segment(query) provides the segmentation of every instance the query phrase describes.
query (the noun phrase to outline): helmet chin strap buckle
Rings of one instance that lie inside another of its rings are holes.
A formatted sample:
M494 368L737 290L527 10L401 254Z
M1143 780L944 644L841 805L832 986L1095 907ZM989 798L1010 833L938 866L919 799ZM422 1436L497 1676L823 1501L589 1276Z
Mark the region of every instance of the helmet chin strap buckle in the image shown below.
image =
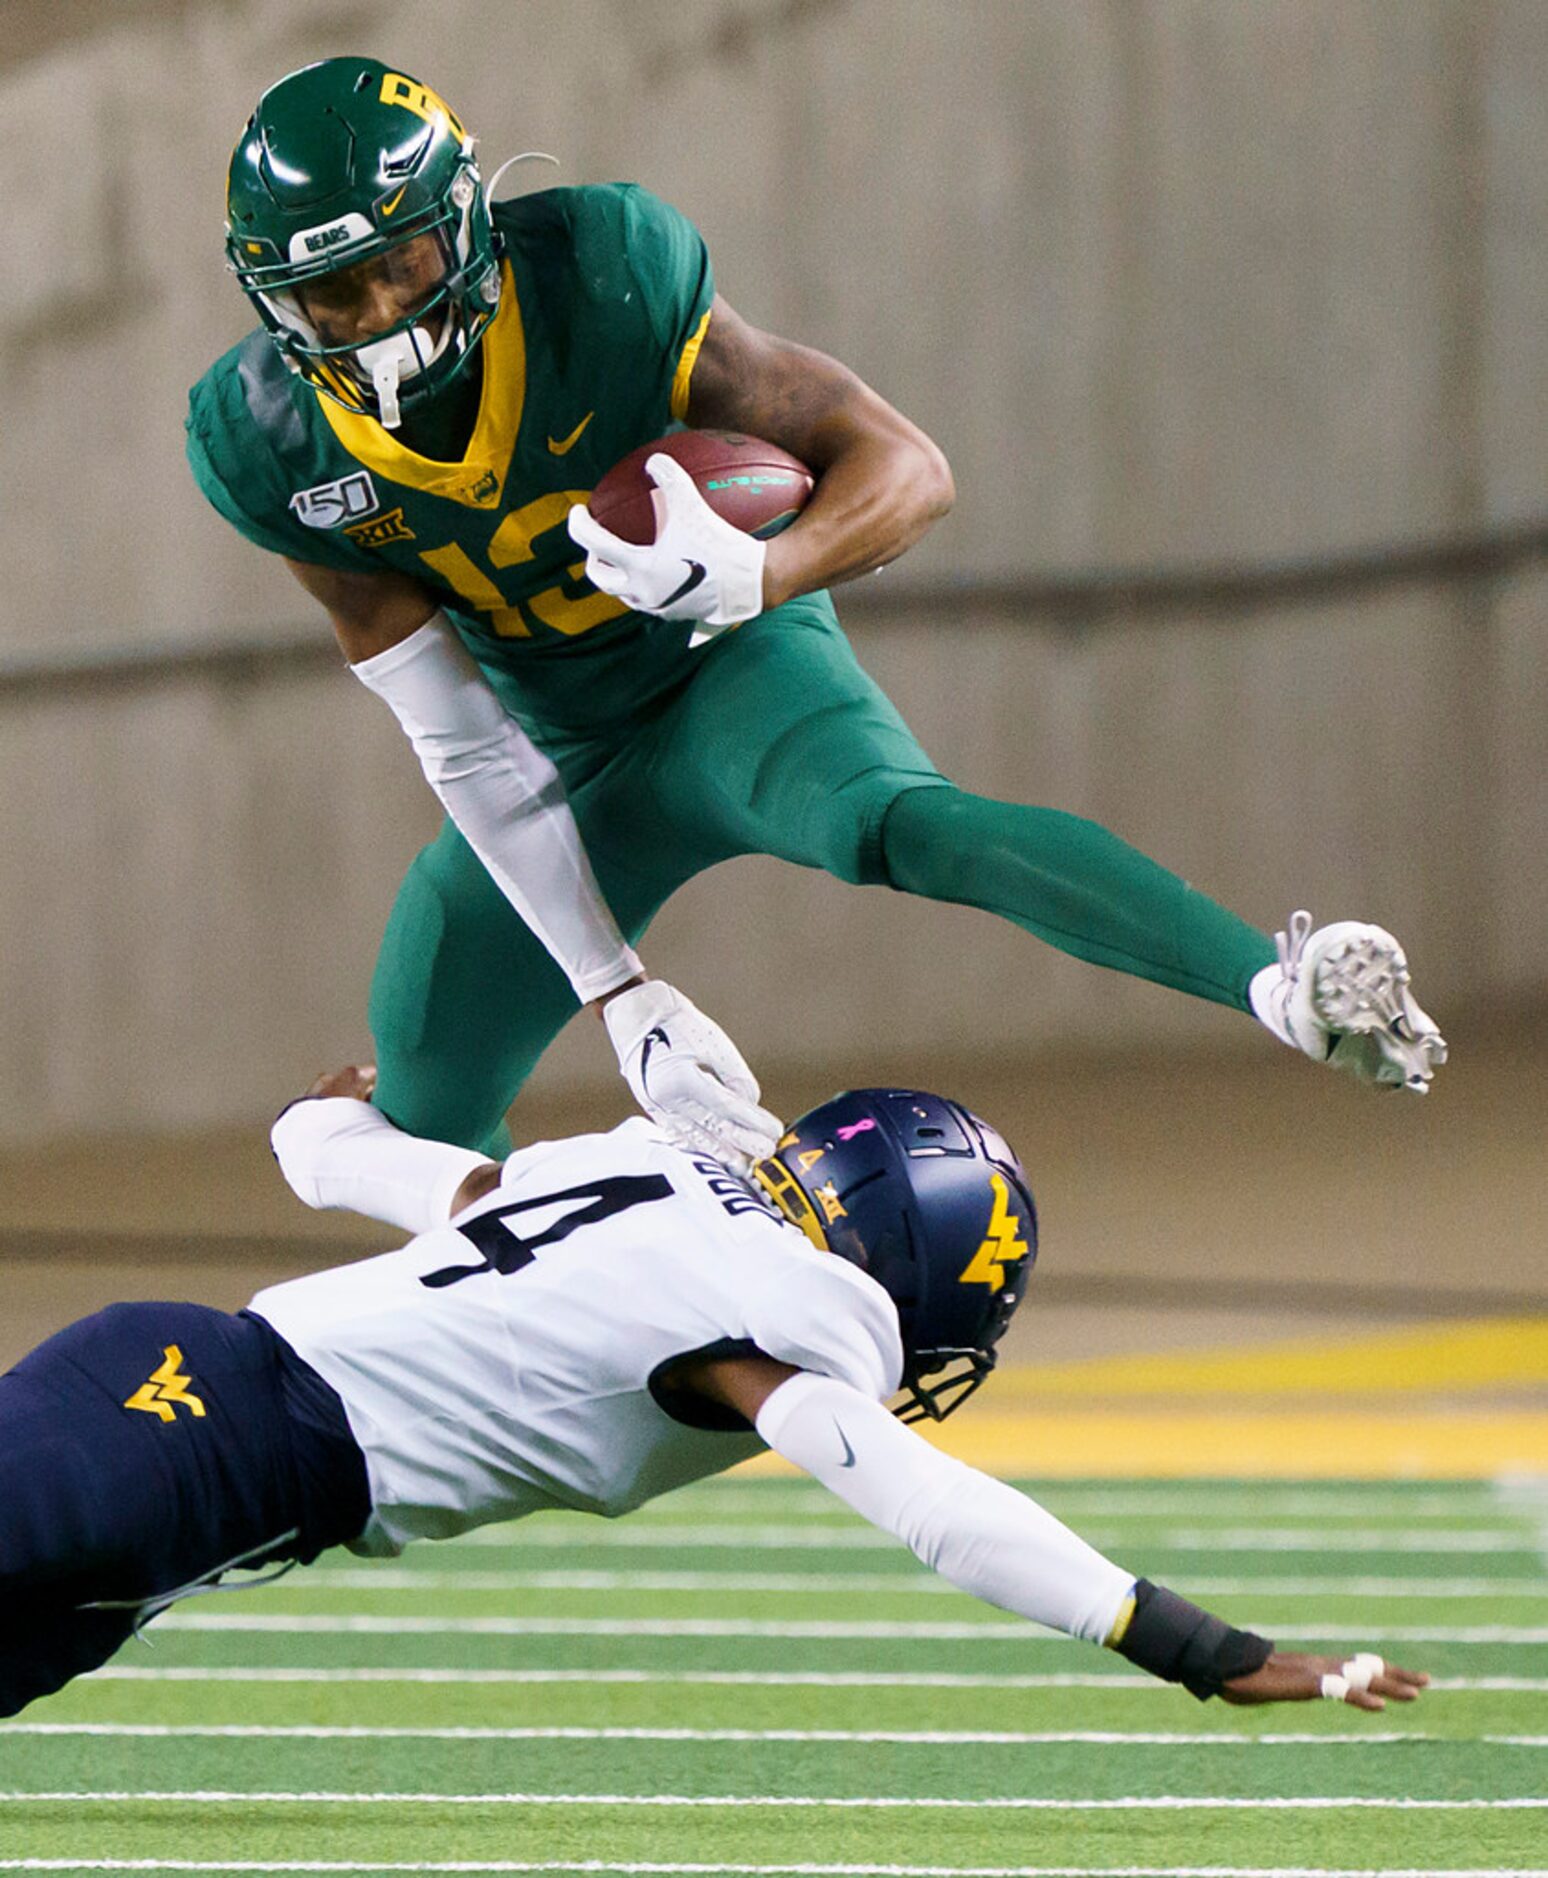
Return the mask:
M401 426L401 412L398 396L400 361L394 352L387 351L384 356L378 357L371 366L373 387L378 401L380 422L388 431Z
M356 357L360 365L369 371L379 408L379 420L385 429L392 430L401 426L400 383L419 374L446 349L451 338L450 321L443 321L439 337L433 337L428 327L418 326L357 347Z

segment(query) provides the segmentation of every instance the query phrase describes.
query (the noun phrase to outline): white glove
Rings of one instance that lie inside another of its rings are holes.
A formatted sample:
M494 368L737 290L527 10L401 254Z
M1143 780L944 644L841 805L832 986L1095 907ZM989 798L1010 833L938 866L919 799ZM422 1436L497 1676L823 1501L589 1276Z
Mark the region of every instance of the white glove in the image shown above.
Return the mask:
M569 534L586 552L585 575L597 588L624 601L631 609L671 620L697 620L704 629L694 633L690 644L700 645L719 631L762 613L765 543L719 517L703 498L688 471L672 457L658 451L644 465L655 486L652 499L656 517L656 539L649 545L634 545L613 534L593 518L585 504L575 504L568 513Z
M623 1073L640 1107L680 1146L707 1154L744 1172L752 1160L771 1154L783 1129L780 1120L758 1105L759 1085L742 1056L723 1031L675 989L661 981L650 980L612 996L603 1006L603 1015Z

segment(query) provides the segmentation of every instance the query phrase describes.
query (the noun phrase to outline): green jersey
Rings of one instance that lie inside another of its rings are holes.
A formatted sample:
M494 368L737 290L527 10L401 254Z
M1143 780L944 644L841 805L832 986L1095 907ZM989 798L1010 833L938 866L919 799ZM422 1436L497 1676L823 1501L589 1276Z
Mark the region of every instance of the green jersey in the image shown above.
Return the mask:
M708 323L714 281L704 240L683 216L634 184L555 189L495 205L494 222L505 243L499 311L482 339L482 379L476 423L462 459L447 463L416 454L375 419L311 388L285 365L267 331L257 330L221 358L191 391L186 445L196 480L214 506L256 544L295 559L353 572L389 569L412 575L435 592L507 707L534 731L585 733L617 724L684 675L690 626L638 615L590 584L565 520L618 458L684 419L692 369Z

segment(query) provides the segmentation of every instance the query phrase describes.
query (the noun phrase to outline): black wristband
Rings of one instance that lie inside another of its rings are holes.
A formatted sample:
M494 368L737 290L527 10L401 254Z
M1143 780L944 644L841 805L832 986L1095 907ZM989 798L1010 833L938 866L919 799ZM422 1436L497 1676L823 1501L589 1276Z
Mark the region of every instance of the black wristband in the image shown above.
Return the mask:
M1273 1652L1274 1643L1256 1634L1235 1628L1164 1587L1139 1578L1134 1588L1135 1609L1122 1638L1115 1646L1119 1654L1161 1679L1180 1683L1202 1701L1218 1693L1225 1683L1260 1668Z

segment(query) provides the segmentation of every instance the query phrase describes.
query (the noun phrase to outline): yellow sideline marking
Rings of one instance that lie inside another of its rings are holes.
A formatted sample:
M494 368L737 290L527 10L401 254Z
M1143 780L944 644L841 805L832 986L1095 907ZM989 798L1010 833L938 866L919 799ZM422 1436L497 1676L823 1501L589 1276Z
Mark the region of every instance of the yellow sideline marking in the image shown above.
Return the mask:
M1299 1339L1250 1348L1132 1355L1002 1368L986 1387L1002 1409L1005 1398L1109 1401L1144 1396L1286 1396L1318 1398L1395 1393L1437 1393L1490 1386L1548 1383L1548 1318L1448 1322L1376 1333L1353 1339Z
M1465 1391L1548 1385L1548 1318L1433 1324L1342 1339L1298 1339L1252 1348L1124 1356L1003 1368L959 1418L920 1431L945 1451L992 1473L1066 1477L1491 1478L1510 1472L1548 1473L1548 1410L1455 1401ZM771 1455L748 1464L752 1472L794 1472ZM1424 1396L1453 1398L1434 1406Z
M959 1431L949 1423L939 1433L942 1448L992 1472L1069 1476L1448 1478L1491 1478L1506 1472L1548 1473L1548 1413L1433 1414L1174 1411L1132 1414L1085 1411L971 1418L968 1410Z

